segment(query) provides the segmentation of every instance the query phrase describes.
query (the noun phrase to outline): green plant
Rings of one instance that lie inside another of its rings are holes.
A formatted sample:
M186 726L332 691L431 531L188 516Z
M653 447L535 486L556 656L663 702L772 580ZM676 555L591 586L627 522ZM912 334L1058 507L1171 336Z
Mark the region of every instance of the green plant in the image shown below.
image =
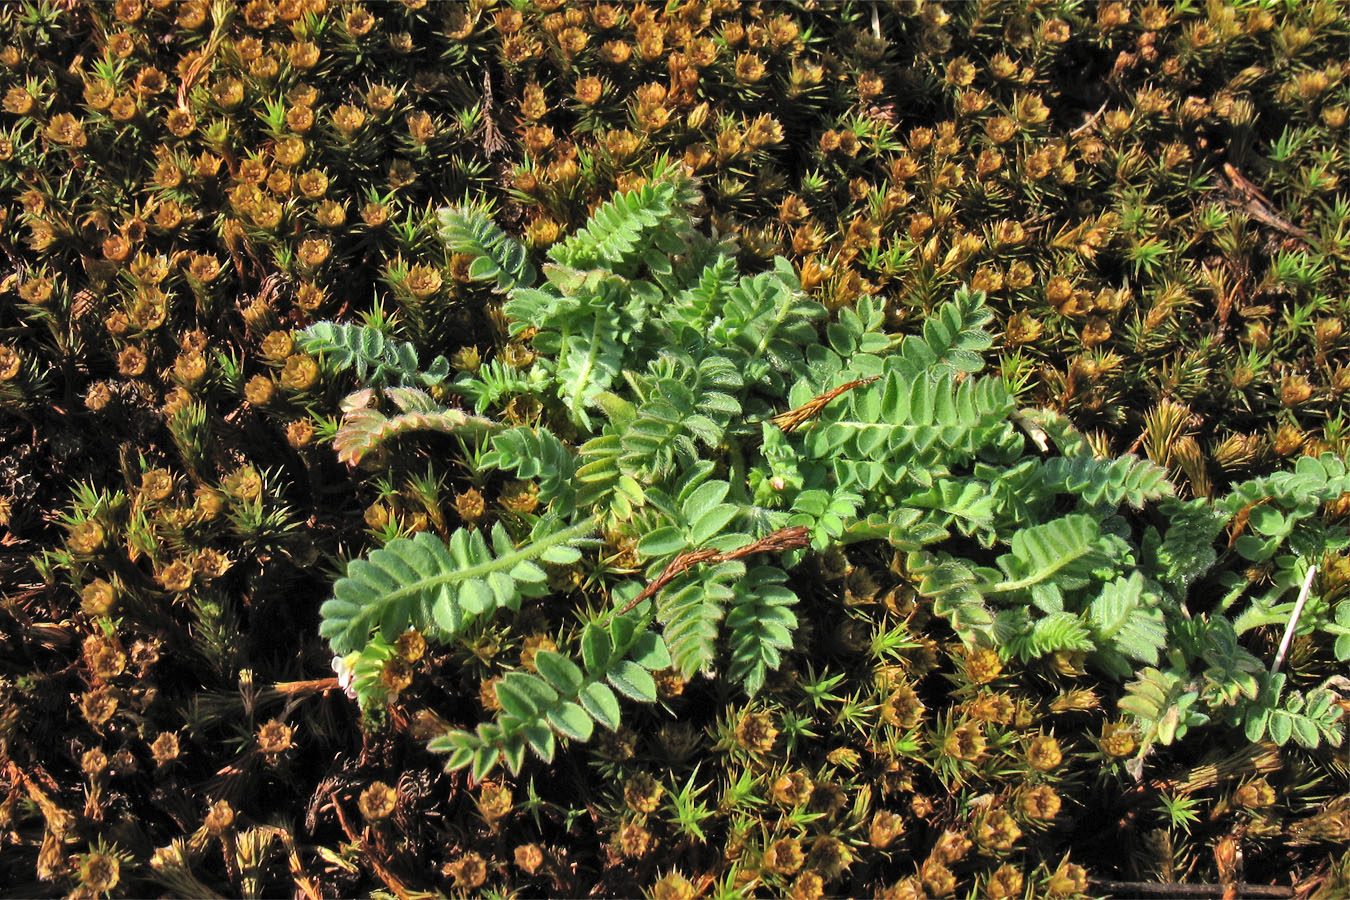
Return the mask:
M791 647L797 622L786 574L806 550L881 538L905 553L906 575L964 641L1027 660L1068 652L1085 652L1111 678L1138 676L1122 706L1165 742L1220 713L1256 732L1253 720L1276 721L1270 698L1280 685L1252 679L1264 666L1239 646L1227 615L1240 589L1212 612L1188 609L1188 588L1217 565L1217 533L1241 503L1268 502L1304 519L1350 486L1343 462L1330 458L1301 460L1294 473L1246 483L1221 502L1177 500L1162 468L1132 457L1098 460L1063 418L1018 407L1000 375L982 375L990 316L979 293L963 290L928 317L921 335L895 339L882 332L882 311L867 297L829 323L824 308L804 295L785 261L762 274L737 276L727 247L698 235L684 207L696 196L691 180L672 167L659 165L648 182L600 208L585 228L550 251L540 286L510 286L504 308L513 336L530 337L536 354L528 377L513 384L542 404L541 425L464 429L491 443L478 465L537 482L538 508L518 521L456 531L447 545L428 534L396 539L351 564L322 610L322 633L356 671L356 693L366 704L382 695L373 661L410 626L437 642L455 641L469 624L547 593L544 563L570 565L604 539L633 545L644 575L606 579L571 648L535 656L536 671L510 670L496 683L501 715L473 731L452 730L430 744L481 779L500 760L519 771L527 746L546 761L555 755L555 734L586 741L596 724L616 729L621 714L613 689L636 701L656 699L650 671L673 665L684 678L718 670L753 695ZM1247 558L1269 559L1295 525L1263 515L1252 524L1266 543L1236 545ZM488 228L466 211L443 215L448 243L464 251ZM1339 741L1337 713L1320 698L1306 707L1282 703L1278 716L1319 715L1316 734ZM419 402L419 412L441 429L464 427L470 417ZM1127 511L1157 500L1167 527L1145 526ZM498 234L484 246L525 273L510 239ZM480 401L491 393L470 374L450 388ZM1197 678L1189 674L1223 636L1221 660ZM1247 608L1274 614L1280 593L1272 588ZM1025 432L1055 445L1057 457L1030 452ZM1308 521L1323 551L1342 540ZM482 279L500 279L502 261L476 268ZM1289 731L1301 740L1314 733L1300 725ZM476 409L489 416L500 396Z

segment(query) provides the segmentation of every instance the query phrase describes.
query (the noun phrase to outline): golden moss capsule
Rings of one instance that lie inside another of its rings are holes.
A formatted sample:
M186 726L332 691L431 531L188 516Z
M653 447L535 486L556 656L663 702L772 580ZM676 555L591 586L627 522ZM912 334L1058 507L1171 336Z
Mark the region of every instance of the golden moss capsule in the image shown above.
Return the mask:
M1038 821L1048 821L1054 819L1059 813L1061 806L1061 798L1055 790L1048 785L1040 785L1023 794L1018 802L1019 811L1029 820Z
M362 791L358 798L358 808L364 818L368 821L375 822L388 817L394 812L397 804L397 793L392 787L381 781L375 781Z
M157 766L162 768L177 760L180 755L180 740L175 732L162 732L150 745L151 755Z
M521 844L514 848L513 857L516 866L529 875L535 874L543 864L545 860L543 849L537 843Z
M628 823L621 827L616 835L619 851L624 857L632 859L644 856L651 847L653 839L649 831L638 823Z
M766 849L763 862L764 868L774 873L782 875L792 875L802 868L805 860L805 854L799 841L794 838L785 838L774 841Z
M639 772L628 779L624 786L623 793L626 806L634 812L641 814L649 814L656 811L659 805L660 799L664 793L664 789L649 773Z

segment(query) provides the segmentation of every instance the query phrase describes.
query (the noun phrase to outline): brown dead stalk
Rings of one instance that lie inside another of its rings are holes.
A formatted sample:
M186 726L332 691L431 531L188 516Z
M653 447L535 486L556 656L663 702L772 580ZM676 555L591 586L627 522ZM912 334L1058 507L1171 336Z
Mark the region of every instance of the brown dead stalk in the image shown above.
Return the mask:
M720 552L707 547L680 554L665 567L661 573L617 614L621 615L630 611L642 602L654 596L667 584L676 577L696 565L702 563L714 563L738 559L754 553L783 551L803 548L809 545L809 535L805 526L793 526L780 529L759 540L730 551Z

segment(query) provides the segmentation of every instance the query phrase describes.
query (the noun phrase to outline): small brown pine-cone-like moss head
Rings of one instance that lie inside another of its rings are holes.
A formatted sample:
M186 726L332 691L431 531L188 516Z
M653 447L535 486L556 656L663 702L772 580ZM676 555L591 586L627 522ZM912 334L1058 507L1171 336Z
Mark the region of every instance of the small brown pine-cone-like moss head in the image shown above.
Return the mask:
M735 732L735 736L738 746L754 754L768 754L772 749L779 733L774 724L772 715L767 712L746 712L738 721Z
M652 900L692 900L698 893L693 885L679 872L673 871L656 881L651 890Z
M18 291L19 295L25 302L39 306L46 304L53 294L53 284L50 278L43 276L38 276L27 279L20 284Z
M291 66L295 69L303 71L313 68L320 60L320 47L311 41L297 41L287 46L287 55ZM290 122L289 116L286 121Z
M278 141L273 150L273 157L278 165L289 168L299 165L308 152L308 148L303 138L296 136L291 136Z
M188 264L188 274L202 285L213 281L219 274L221 270L220 260L211 255L203 253L194 253L190 258Z
M771 795L775 802L785 807L794 808L806 804L810 799L814 789L814 783L807 773L799 771L784 774L775 779L771 786Z
M963 667L966 677L972 684L979 685L987 684L997 678L1003 669L1003 663L995 649L981 647L968 650L964 655Z
M873 816L869 829L869 844L876 849L885 849L904 833L905 827L905 822L903 817L895 813L884 810L878 810Z
M97 521L92 519L76 525L72 528L68 540L67 545L72 552L83 555L92 555L98 552L104 547L106 537L104 527Z
M394 160L390 165L388 172L388 184L391 189L398 190L411 185L416 182L418 175L417 171L411 160L400 158Z
M1033 739L1027 747L1027 762L1035 770L1041 772L1048 772L1058 767L1062 760L1062 752L1058 742L1052 735L1042 735Z
M254 467L245 465L237 469L225 477L221 485L226 494L235 499L247 502L256 500L261 496L263 486L261 476Z
M502 507L510 512L522 515L528 515L534 512L538 505L538 485L532 481L512 480L503 485L499 500Z
M956 884L956 878L949 868L937 858L930 857L921 864L919 876L927 896L937 898L944 898L950 896L955 892Z
M589 76L577 80L574 86L574 98L584 106L592 106L599 102L604 92L604 83L597 77Z
M147 357L139 347L133 346L128 346L121 351L118 357L118 367L119 373L128 378L138 377L146 372L147 364Z
M381 684L391 698L397 697L404 690L411 685L413 678L413 667L399 657L391 657L385 661L381 669Z
M314 358L304 354L293 354L286 359L280 377L280 384L289 391L300 393L312 390L319 382L320 372L318 364Z
M643 825L631 822L622 826L616 835L616 842L620 853L626 858L633 859L642 857L651 849L652 841L652 836Z
M291 353L294 347L294 342L291 332L286 330L275 330L268 334L261 343L260 349L265 359L272 362L280 362L286 359Z
M814 871L826 880L833 881L841 876L854 860L854 856L848 845L833 835L825 834L818 836L813 840L805 863Z
M81 757L81 770L86 776L95 777L105 772L110 764L108 758L102 749L96 747L84 752Z
M264 31L274 23L276 11L274 5L268 0L251 0L244 5L242 18L245 25L255 30Z
M278 720L274 719L263 724L259 729L257 735L257 743L260 751L269 756L275 756L286 752L293 747L294 728Z
M656 811L665 789L647 772L638 772L627 780L624 786L624 800L629 809L640 814L649 814Z
M452 877L457 888L466 889L475 889L480 887L485 883L487 875L487 864L483 857L476 852L472 851L461 856L446 866L446 873Z
M490 824L495 823L510 813L513 807L513 794L509 787L503 784L491 782L486 782L481 785L477 805L480 812L485 820Z
M930 856L946 865L952 865L964 858L972 846L971 842L963 833L949 829L942 833L932 848Z
M165 590L174 593L182 593L187 591L191 588L193 580L193 568L189 562L181 560L175 560L159 570L155 578Z
M1346 392L1350 391L1350 366L1344 365L1339 365L1333 371L1330 382L1330 390L1338 397Z
M1307 442L1308 436L1296 425L1287 423L1280 426L1276 432L1272 445L1274 450L1278 455L1287 457L1297 454Z
M200 386L205 378L208 370L208 365L205 355L196 351L189 351L180 354L175 360L173 372L175 379L181 383L186 389L192 390Z
M9 89L3 101L4 110L16 116L28 116L36 107L36 101L32 94L25 88L20 86L16 86Z
M809 805L812 812L818 812L830 817L846 806L848 802L848 795L841 786L827 781L814 781L812 794Z
M521 844L515 848L513 853L515 864L527 874L532 875L536 873L545 862L544 850L536 843Z
M112 853L95 851L82 856L78 872L80 888L89 895L96 896L109 893L118 885L120 878L120 859Z
M96 616L105 616L111 613L115 605L117 597L116 592L112 584L103 579L97 579L84 587L81 593L81 608L87 615Z
M919 876L913 875L898 881L882 889L878 893L879 900L925 900L926 896L925 890Z
M985 883L983 893L991 900L1007 900L1022 896L1024 880L1023 873L1010 863L1004 863L990 875Z
M1024 260L1017 260L1010 265L1004 283L1012 290L1022 290L1031 284L1035 278L1035 273L1031 266Z
M83 122L70 113L59 113L50 120L45 131L46 137L53 142L77 149L84 147L87 142Z
M135 642L130 650L129 661L136 669L137 677L145 677L149 670L159 659L159 642L154 639L142 639Z
M306 418L298 418L286 426L286 442L296 449L307 447L315 440L315 424Z
M763 860L763 867L771 872L782 875L791 875L799 871L805 861L805 854L801 846L800 841L794 838L782 838L771 843L766 849Z
M925 710L925 706L912 687L906 683L900 683L883 703L881 711L883 721L897 728L907 730L917 727L922 720Z
M308 199L317 200L323 197L327 191L329 184L329 178L323 171L312 169L301 174L297 180L297 184L302 194Z
M304 312L309 313L315 312L327 301L328 297L326 290L310 281L303 281L297 289L295 301L297 308Z
M421 299L429 297L437 292L442 284L442 277L439 271L433 266L422 264L416 264L409 268L405 282L408 291L415 297Z
M1088 887L1086 871L1079 865L1070 863L1066 860L1060 864L1051 876L1046 886L1046 896L1053 898L1068 897L1080 895L1086 892Z
M312 236L302 239L297 250L297 256L304 265L312 268L320 266L329 258L332 248L332 243L327 237Z
M375 83L368 88L365 95L365 103L370 111L377 114L386 112L392 108L398 96L394 89L382 83Z
M1003 854L1011 851L1016 843L1022 837L1022 832L1011 815L1004 809L993 809L978 817L974 829L976 842L983 851L998 854Z
M985 692L978 695L962 707L964 713L972 719L1006 725L1012 722L1016 712L1016 705L1010 696L1004 693L989 693Z
M202 521L210 521L218 517L225 510L227 503L225 495L221 492L202 485L195 491L193 509L195 515Z
M653 673L656 682L659 698L664 701L668 701L682 695L688 682L677 668L672 667Z
M1247 809L1263 809L1274 805L1277 799L1276 793L1265 777L1261 776L1239 786L1234 796L1237 803Z
M393 813L397 805L398 797L396 789L381 781L375 781L362 791L358 798L358 808L362 815L367 821L374 822L388 817Z
M478 693L480 702L484 709L490 712L501 711L501 706L497 697L496 686L501 677L495 677L481 681Z
M150 745L151 754L157 766L162 768L177 760L180 754L180 743L177 734L170 732L162 732Z
M312 107L307 105L294 105L287 111L286 118L287 127L298 134L308 133L312 129L314 122L314 111Z
M979 722L967 722L952 729L943 741L942 750L945 755L959 760L972 762L981 758L986 751L987 741L983 729L983 724Z
M528 224L524 235L527 243L534 248L545 248L556 242L561 233L561 226L553 219L545 216L535 219Z
M817 900L824 896L824 879L821 874L813 870L807 870L797 877L790 886L788 896L791 900Z
M371 201L363 205L361 212L361 216L364 223L371 228L377 228L384 225L388 220L389 210L387 204ZM465 268L465 280L467 280L467 262Z
M95 683L108 681L122 674L126 670L127 657L116 638L100 632L86 637L82 646L85 663Z
M10 346L0 345L0 382L10 381L17 377L22 368L23 359L19 353Z
M375 17L363 7L355 6L347 14L344 23L347 33L354 37L361 37L368 33L376 24Z
M329 199L321 202L315 212L315 218L320 226L332 229L338 228L345 224L347 219L347 210L339 201Z
M81 713L88 723L95 729L99 729L110 720L117 710L119 703L118 699L112 688L104 686L87 692L82 695L80 705Z
M1313 395L1313 388L1307 377L1300 375L1291 375L1282 380L1280 390L1280 398L1282 406L1288 408L1302 406Z
M483 516L486 510L486 505L482 494L475 488L470 487L465 491L456 495L454 502L456 512L465 523L474 523Z
M1049 821L1054 819L1058 814L1061 807L1061 798L1055 790L1048 785L1039 785L1021 795L1018 805L1020 811L1026 819L1034 821Z
M407 629L395 640L395 652L400 659L409 664L415 663L423 657L427 648L427 641L417 630Z

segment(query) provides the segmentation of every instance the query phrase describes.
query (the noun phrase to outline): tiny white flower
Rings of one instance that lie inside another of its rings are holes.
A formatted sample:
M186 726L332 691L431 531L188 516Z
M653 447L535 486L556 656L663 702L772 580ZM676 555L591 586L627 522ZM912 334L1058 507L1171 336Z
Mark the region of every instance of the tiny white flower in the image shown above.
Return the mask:
M357 696L353 687L354 675L354 664L360 653L355 652L345 656L335 656L332 661L331 666L337 676L338 684L349 699L355 700Z

